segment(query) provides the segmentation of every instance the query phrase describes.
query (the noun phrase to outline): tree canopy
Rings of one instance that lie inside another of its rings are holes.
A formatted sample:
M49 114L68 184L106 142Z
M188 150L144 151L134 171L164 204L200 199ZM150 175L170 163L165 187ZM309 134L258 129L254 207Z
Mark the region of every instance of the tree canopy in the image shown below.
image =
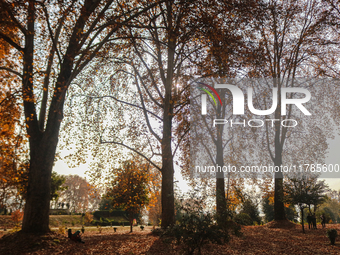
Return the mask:
M148 171L149 165L132 161L127 161L122 164L121 168L115 169L115 176L106 194L106 198L110 200L114 208L120 208L124 210L128 213L129 217L130 225L130 232L132 232L133 217L136 214L141 212L139 211L149 203L149 187L148 189L149 182Z

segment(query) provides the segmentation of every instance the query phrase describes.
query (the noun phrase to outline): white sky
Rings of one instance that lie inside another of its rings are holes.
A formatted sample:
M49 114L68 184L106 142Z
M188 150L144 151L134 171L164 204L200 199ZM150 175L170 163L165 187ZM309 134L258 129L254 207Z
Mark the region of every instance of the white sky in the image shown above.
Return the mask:
M340 136L338 135L337 135L334 140L329 140L329 153L327 154L326 163L327 164L339 164L340 166ZM340 178L326 178L324 179L331 189L338 190L340 190Z
M90 179L84 172L90 169L88 164L83 164L78 167L74 168L69 168L67 164L64 161L60 160L55 163L53 170L60 174L67 175L78 175L87 179ZM340 136L336 136L334 140L329 140L329 153L327 154L326 163L329 164L334 164L336 163L340 165ZM181 189L183 193L187 192L190 188L187 183L182 177L179 168L175 166L175 181L178 181L178 185L180 189ZM321 178L324 179L331 189L336 190L340 190L340 178Z
M68 175L78 175L87 179L90 179L88 175L85 174L86 171L90 169L88 164L83 164L78 167L74 168L69 168L67 164L63 161L62 160L58 160L55 164L53 171L55 171L59 174ZM183 179L179 168L175 166L175 181L178 181L178 185L182 191L184 193L188 191L190 187L188 186L186 181L184 180Z

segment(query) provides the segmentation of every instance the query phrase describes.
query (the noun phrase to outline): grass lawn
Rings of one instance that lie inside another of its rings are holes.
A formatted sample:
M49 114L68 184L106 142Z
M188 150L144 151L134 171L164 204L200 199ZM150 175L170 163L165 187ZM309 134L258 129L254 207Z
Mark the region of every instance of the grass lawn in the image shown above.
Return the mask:
M82 220L82 216L80 215L50 215L50 228L57 228L61 226L69 228L75 228L80 227L83 225ZM11 221L11 216L7 215L0 215L0 231L4 229L5 228L10 229L14 227L15 226L12 220ZM128 221L125 218L121 217L115 217L111 219L113 219L118 222L120 221L124 222Z

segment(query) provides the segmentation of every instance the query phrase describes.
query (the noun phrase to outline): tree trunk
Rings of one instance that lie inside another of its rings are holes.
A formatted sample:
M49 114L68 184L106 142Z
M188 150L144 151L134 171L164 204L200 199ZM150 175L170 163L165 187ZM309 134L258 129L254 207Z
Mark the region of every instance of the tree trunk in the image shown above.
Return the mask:
M173 160L171 148L171 118L165 116L164 119L163 133L162 146L162 181L161 194L162 212L162 216L161 227L164 228L168 226L173 225L174 221L174 192L173 185L174 177Z
M278 172L280 173L275 173L275 184L274 203L274 220L286 220L285 210L284 203L283 183L283 180L282 173Z
M174 176L173 159L171 142L172 132L173 105L172 98L173 75L175 66L174 65L174 59L176 43L176 35L171 31L172 21L172 12L170 4L168 11L169 24L168 55L167 75L164 86L165 90L164 98L163 125L163 136L161 141L162 151L162 188L161 192L162 206L162 219L161 226L163 229L174 224L175 215L174 206L174 191L173 186Z
M27 191L27 198L24 212L24 216L22 226L22 230L25 232L41 233L45 233L49 231L49 216L51 181L51 175L53 164L55 151L55 147L49 146L36 146L31 148L31 155L29 175L29 183Z
M286 220L286 217L284 203L283 180L283 175L281 167L282 165L282 151L284 139L281 135L281 121L275 121L275 136L274 141L275 151L274 166L279 168L281 170L278 172L275 171L274 189L275 187L274 198L274 220ZM281 85L278 85L278 96L279 96L277 108L275 112L275 119L281 120Z
M30 163L28 183L26 201L22 226L22 232L41 233L46 233L49 229L49 214L50 192L51 173L53 165L56 146L58 139L58 132L53 136L49 136L39 130L35 106L33 90L33 66L34 44L34 32L35 10L35 5L34 1L29 1L28 7L27 28L28 31L25 37L25 43L22 86L23 86L24 109L27 129L27 134L29 135L30 155ZM52 128L59 128L60 124ZM50 140L45 138L52 138Z
M130 228L130 233L134 232L133 231L133 213L130 212L129 214Z
M223 131L224 125L217 125L217 131L216 150L217 154L216 155L216 162L217 166L216 173L216 210L220 223L225 214L226 207L225 192L225 188L224 173L222 169L224 165L223 154ZM218 172L218 169L221 169L221 172Z
M301 220L303 233L305 233L304 224L304 208L302 207L300 207L301 213Z
M25 36L25 43L23 77L22 81L23 91L24 105L27 133L29 135L30 153L30 166L28 183L27 196L22 227L23 232L36 233L46 233L49 229L49 214L51 182L51 174L53 166L60 128L61 122L63 118L63 110L66 93L71 75L75 57L78 53L81 47L79 43L80 37L86 22L92 11L95 6L91 1L85 1L85 4L81 11L81 14L72 32L67 50L60 69L49 110L45 131L43 129L43 124L40 129L37 117L33 84L33 69L34 39L35 1L30 0L28 8L27 27L28 32Z
M57 99L53 98L51 105L51 110L48 123L47 123L45 132L39 131L37 122L31 124L37 128L33 127L27 131L30 136L30 165L28 183L26 204L25 207L22 228L23 232L38 233L46 233L49 229L49 214L51 185L51 177L57 144L58 144L58 138L60 126L62 119L62 112L63 104L56 104Z

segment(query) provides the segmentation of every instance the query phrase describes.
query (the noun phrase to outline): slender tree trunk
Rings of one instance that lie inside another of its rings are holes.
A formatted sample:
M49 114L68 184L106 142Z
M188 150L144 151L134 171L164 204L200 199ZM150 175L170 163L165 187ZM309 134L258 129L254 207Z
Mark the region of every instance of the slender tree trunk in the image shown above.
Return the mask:
M130 228L130 233L134 232L133 231L133 213L130 212L129 214Z
M225 191L225 187L224 174L222 170L223 166L224 166L223 153L223 131L224 125L217 125L217 131L216 150L217 148L216 161L217 166L216 172L217 170L216 177L216 210L218 217L221 222L223 216L224 216L226 208ZM218 169L221 169L221 172L218 171Z
M51 182L50 182L55 152L55 147L48 144L45 147L44 145L31 147L31 155L29 177L29 183L27 191L27 198L24 212L24 216L22 226L22 230L25 232L44 233L49 231L49 215Z
M302 227L303 233L305 233L304 224L304 208L302 207L300 207L301 213L301 217Z
M174 224L175 215L174 206L174 190L173 186L174 176L173 159L171 143L172 131L173 105L172 99L172 95L173 75L175 66L174 65L174 61L176 42L176 36L172 30L172 13L171 4L169 4L167 8L168 8L168 18L169 28L168 35L169 37L168 42L168 46L167 75L164 86L165 88L164 102L163 123L163 135L161 143L162 149L162 188L161 192L162 206L162 218L161 227L165 228Z
M281 135L281 121L275 121L275 136L274 140L275 152L274 166L281 170L275 173L274 188L275 188L274 197L274 220L286 220L286 217L284 205L283 179L283 175L281 167L282 165L282 151L284 139ZM279 96L277 108L275 112L275 119L281 120L281 86L282 85L278 84L278 96Z
M283 181L283 177L282 172L278 172L276 173L275 174L275 184L274 203L274 220L286 220L285 210L284 203ZM277 167L281 167L280 159L275 162L275 166Z

